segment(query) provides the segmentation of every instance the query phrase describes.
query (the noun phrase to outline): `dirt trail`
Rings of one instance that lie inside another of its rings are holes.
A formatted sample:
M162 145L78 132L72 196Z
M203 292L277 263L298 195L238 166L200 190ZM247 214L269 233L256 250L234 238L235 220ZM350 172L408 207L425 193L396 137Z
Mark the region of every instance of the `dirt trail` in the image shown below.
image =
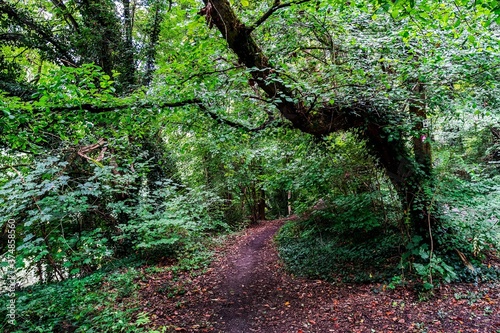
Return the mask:
M146 281L140 282L140 312L147 312L151 319L150 328L164 332L285 333L364 332L444 332L500 333L500 285L491 283L446 285L436 291L433 299L423 302L413 288L386 289L383 284L351 285L333 285L322 281L297 278L287 273L282 266L271 238L285 221L276 220L262 223L228 242L217 251L212 265L204 274L194 277L187 273L174 276L171 271L150 275Z
M256 299L256 295L262 295L263 287L270 285L261 278L267 275L262 271L268 269L269 259L274 260L273 253L269 253L272 249L269 244L273 236L281 225L281 223L271 223L254 230L244 238L237 249L236 253L228 255L222 264L225 268L225 273L221 282L220 287L216 294L217 298L220 298L222 303L215 315L216 319L218 316L224 328L224 332L235 333L248 332L252 331L251 324L256 319L258 319L261 308L258 303L265 304L265 299ZM268 294L273 294L273 290L263 290Z

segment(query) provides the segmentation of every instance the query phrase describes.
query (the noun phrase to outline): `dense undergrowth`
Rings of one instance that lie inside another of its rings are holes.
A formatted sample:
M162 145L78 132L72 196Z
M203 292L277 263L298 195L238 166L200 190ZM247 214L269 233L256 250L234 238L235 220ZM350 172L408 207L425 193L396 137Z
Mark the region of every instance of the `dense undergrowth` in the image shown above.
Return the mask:
M241 228L254 220L263 201L268 218L284 216L289 204L302 218L285 225L278 234L277 241L281 258L293 274L340 283L361 283L380 282L389 287L415 282L425 290L431 290L440 284L458 281L476 282L499 279L497 251L500 247L500 228L497 216L500 199L499 177L495 168L485 169L483 164L463 160L460 156L440 153L432 199L439 203L432 211L441 218L441 224L432 230L436 240L433 250L414 233L393 187L353 132L332 136L319 148L312 149L309 140L296 148L296 155L282 155L278 146L254 154L251 150L231 156L228 169L221 168L218 158L198 158L208 164L200 171L209 172L211 182L189 180L186 162L170 159L171 155L162 156L160 164L156 164L154 148L120 162L117 156L108 156L107 165L74 159L75 149L70 146L59 148L59 155L41 159L24 169L22 177L11 174L1 182L0 197L2 218L16 221L16 249L18 273L28 269L37 274L40 284L16 291L16 326L7 324L7 294L0 299L0 328L6 332L140 332L149 319L147 315L138 313L136 295L139 281L147 274L161 269L166 261L173 272L203 270L211 259L210 245L221 234ZM145 146L125 146L124 151L145 150ZM214 178L222 183L218 186L213 185ZM258 166L265 161L268 170ZM274 156L272 162L264 156ZM153 266L147 269L142 262Z
M147 313L139 312L138 292L141 281L151 274L169 270L175 276L187 271L197 274L204 271L212 259L212 248L224 237L216 238L205 237L190 245L180 249L174 257L160 257L148 261L139 256L131 256L127 258L115 261L86 276L47 284L39 284L23 288L16 292L16 325L12 326L8 323L7 306L9 299L8 294L3 294L0 298L0 331L8 333L46 333L91 332L95 333L104 332L152 332L144 327L150 320Z
M392 287L412 281L422 284L424 289L430 289L444 282L477 282L491 280L497 280L500 276L500 267L498 263L498 251L500 247L500 228L496 214L498 207L498 175L491 178L479 178L473 181L454 178L445 179L446 184L438 195L441 202L445 203L440 209L442 224L432 232L440 236L432 249L417 235L409 236L403 223L398 224L396 220L386 221L367 200L363 203L357 196L359 204L352 207L338 206L338 202L344 202L344 198L337 199L311 212L306 212L301 219L289 222L280 231L276 238L281 258L291 273L301 276L324 279L328 281L349 283L356 282L382 282Z
M399 249L400 235L396 234L371 233L349 234L337 234L324 230L313 228L303 222L290 222L282 228L277 237L281 256L290 272L300 276L323 279L332 282L375 282L390 278L398 273L397 266L399 259Z
M140 276L140 272L134 266L113 272L100 271L79 279L71 279L58 283L28 287L16 293L16 306L17 318L15 326L11 326L2 320L1 326L4 332L104 332L108 331L119 332L138 332L141 322L139 318L135 319L133 314L137 309L133 299L137 286L134 280ZM1 297L2 317L6 316L6 312L8 299Z

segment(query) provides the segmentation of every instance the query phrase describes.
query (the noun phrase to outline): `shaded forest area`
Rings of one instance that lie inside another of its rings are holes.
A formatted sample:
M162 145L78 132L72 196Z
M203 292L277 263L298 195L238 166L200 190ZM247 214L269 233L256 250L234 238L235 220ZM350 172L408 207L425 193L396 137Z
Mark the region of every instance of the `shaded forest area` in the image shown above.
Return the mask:
M500 273L498 253L500 246L500 6L497 0L346 1L308 0L279 1L173 0L0 0L0 241L2 293L0 300L0 326L4 332L153 332L148 312L138 312L139 281L157 273L172 277L173 285L186 274L205 274L217 248L232 233L276 219L293 216L278 232L274 242L287 273L336 285L363 283L415 291L422 301L438 297L440 289L457 282L473 284L496 283ZM182 290L167 291L176 297Z

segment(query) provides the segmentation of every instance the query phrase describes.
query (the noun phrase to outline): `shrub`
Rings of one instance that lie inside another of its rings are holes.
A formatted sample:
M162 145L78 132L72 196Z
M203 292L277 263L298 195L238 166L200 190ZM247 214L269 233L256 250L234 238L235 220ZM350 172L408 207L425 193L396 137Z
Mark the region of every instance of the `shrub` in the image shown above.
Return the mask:
M134 320L133 314L138 309L132 300L137 286L134 281L141 275L134 267L121 271L108 272L100 271L79 279L69 279L61 282L45 285L32 286L16 293L16 326L7 323L6 314L6 305L9 300L4 294L0 299L0 326L3 332L10 333L36 333L101 332L142 332L141 324Z

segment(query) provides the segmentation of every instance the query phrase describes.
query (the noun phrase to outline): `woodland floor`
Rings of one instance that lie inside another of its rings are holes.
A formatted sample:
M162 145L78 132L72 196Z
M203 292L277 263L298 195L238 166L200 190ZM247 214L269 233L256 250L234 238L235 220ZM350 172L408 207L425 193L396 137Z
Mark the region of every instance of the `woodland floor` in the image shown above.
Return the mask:
M232 333L261 332L265 333L346 332L468 332L495 333L500 332L500 289L498 284L460 284L446 285L435 291L435 296L428 300L419 300L418 293L411 287L389 290L378 284L352 285L334 285L321 281L295 277L286 272L278 257L272 238L284 220L262 222L259 226L248 229L244 234L234 237L219 249L208 271L195 277L187 273L174 277L171 272L156 273L148 276L147 280L141 282L141 311L147 312L152 321L147 325L158 330L165 326L168 332L227 332Z

